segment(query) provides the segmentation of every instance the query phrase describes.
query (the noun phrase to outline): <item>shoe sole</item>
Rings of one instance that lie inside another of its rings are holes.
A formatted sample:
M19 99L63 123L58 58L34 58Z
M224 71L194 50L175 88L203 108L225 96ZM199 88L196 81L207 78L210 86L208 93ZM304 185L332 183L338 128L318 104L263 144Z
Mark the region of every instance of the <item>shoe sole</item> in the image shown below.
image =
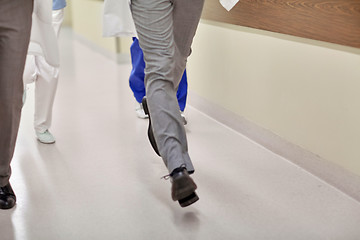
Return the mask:
M0 204L0 209L5 210L13 208L16 204L16 201L14 200L10 203L4 203L4 202Z
M142 101L142 104L144 109L145 115L146 113L149 117L148 135L149 140L151 144L151 145L158 156L160 156L160 154L158 150L157 143L156 145L155 137L154 137L151 125L151 120L147 104L146 97L144 97Z
M47 142L43 141L42 142L39 138L38 140L39 142L45 144L52 144L56 142L56 141Z
M179 203L181 207L186 207L198 201L199 199L198 195L194 192L193 193L188 196L188 197L178 200Z

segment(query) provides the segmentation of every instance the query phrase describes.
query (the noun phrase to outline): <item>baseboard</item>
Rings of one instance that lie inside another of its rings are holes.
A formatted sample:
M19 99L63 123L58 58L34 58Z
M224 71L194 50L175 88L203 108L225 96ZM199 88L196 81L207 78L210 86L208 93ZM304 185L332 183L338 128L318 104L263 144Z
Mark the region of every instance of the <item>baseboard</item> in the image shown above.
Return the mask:
M189 90L188 104L214 119L263 146L278 155L290 161L313 175L326 182L350 197L359 202L360 202L360 176L350 172L349 171L306 150L278 136L272 132L261 127L240 116L213 103L205 99L193 92Z

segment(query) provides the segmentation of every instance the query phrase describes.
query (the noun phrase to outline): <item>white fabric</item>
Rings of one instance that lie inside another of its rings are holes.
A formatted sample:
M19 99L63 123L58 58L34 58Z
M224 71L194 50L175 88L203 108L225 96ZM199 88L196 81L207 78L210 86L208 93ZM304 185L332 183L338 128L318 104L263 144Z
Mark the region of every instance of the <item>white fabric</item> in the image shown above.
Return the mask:
M137 36L130 8L130 4L129 0L104 0L103 19L103 37L113 37L128 36L133 37Z
M52 119L52 112L53 104L56 92L59 75L59 68L49 65L44 56L40 55L36 55L28 54L26 60L23 77L24 85L35 82L35 100L34 123L34 128L37 133L42 133L49 129L51 125ZM57 37L59 34L60 28L64 18L64 9L52 11L52 24L53 32L55 32Z
M52 119L52 109L58 81L58 68L52 67L46 62L44 57L40 56L28 55L26 61L24 72L24 82L27 83L35 82L35 99L34 122L34 127L36 132L42 133L49 129L51 125Z
M34 8L32 22L32 27L28 55L40 55L45 57L47 63L55 67L59 67L59 53L56 36L54 30L52 26L52 0L34 0Z
M239 0L219 0L222 6L228 11L229 11L237 4Z

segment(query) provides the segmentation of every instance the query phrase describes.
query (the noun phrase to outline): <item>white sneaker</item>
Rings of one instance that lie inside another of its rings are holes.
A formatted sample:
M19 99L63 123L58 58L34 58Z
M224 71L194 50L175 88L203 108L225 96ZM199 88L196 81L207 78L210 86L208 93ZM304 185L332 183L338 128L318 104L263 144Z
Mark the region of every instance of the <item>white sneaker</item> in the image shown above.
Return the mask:
M186 125L187 124L187 120L186 119L183 111L180 111L182 119L183 119L183 124Z
M53 135L47 130L43 133L36 132L36 135L38 139L41 143L48 144L50 144L55 143L55 139Z
M137 105L135 109L137 116L138 117L142 119L145 119L149 117L147 114L145 114L143 107L141 103L137 103Z

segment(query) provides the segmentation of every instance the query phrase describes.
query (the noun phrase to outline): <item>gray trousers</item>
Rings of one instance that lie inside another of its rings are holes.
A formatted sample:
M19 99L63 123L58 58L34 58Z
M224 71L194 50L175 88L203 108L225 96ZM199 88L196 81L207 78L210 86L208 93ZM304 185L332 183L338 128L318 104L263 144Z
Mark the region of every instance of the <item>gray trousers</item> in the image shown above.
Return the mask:
M5 186L9 181L11 171L10 164L14 151L19 125L22 105L23 85L23 80L22 80L25 61L29 42L32 18L33 4L33 0L0 0L0 186Z
M154 136L161 156L170 173L176 168L184 164L189 172L193 172L194 168L189 156L186 135L176 96L177 89L186 65L187 58L191 52L191 46L200 18L204 2L204 0L132 0L131 8L139 40L140 47L142 48L146 65L145 72L145 81L147 101L153 129Z

